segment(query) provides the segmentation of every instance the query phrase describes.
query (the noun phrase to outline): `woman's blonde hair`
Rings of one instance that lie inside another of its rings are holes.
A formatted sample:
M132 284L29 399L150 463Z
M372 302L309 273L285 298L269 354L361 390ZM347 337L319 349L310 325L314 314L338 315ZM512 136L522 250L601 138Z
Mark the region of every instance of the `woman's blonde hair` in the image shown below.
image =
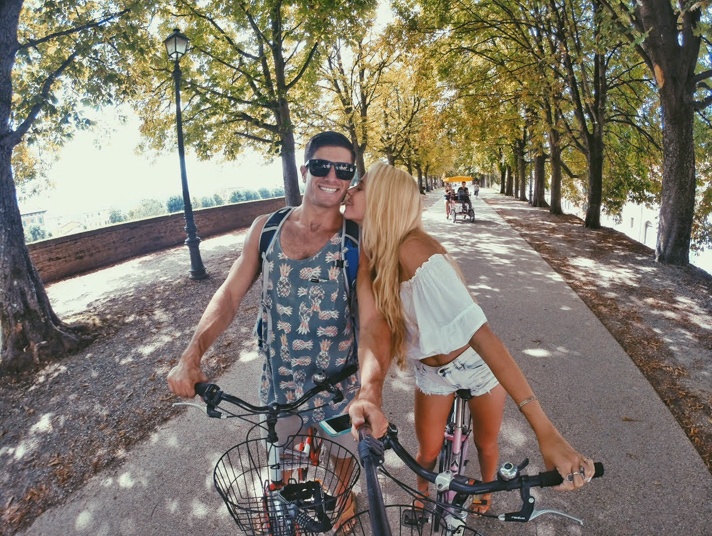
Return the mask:
M391 331L392 350L399 366L403 367L405 363L405 353L406 331L400 295L400 286L401 282L399 258L400 245L413 230L422 228L422 200L417 184L413 177L404 171L382 162L377 162L369 168L365 182L366 200L366 208L363 221L361 243L365 253L369 256L375 301L379 311L384 317Z

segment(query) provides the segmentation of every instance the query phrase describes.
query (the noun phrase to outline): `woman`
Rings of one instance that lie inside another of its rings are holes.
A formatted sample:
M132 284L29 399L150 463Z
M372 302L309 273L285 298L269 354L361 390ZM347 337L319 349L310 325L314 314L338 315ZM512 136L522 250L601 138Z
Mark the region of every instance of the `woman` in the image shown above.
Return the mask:
M449 219L451 210L452 202L454 198L454 192L451 185L449 183L445 183L445 190L444 194L446 214L446 218Z
M498 436L507 392L511 396L534 430L547 468L556 467L565 479L562 489L578 488L594 474L593 461L580 455L563 438L542 410L526 379L506 347L491 330L482 311L469 294L456 265L442 245L423 229L421 219L421 200L416 183L410 175L394 167L379 162L372 166L357 185L350 189L346 199L344 216L362 225L361 248L371 276L372 288L367 288L364 298L374 302L390 331L389 355L393 355L401 368L407 360L413 362L416 382L415 403L415 424L419 447L416 460L427 468L433 469L442 443L442 436L431 431L444 429L455 390L468 387L474 395L470 402L473 424L473 433L483 481L495 479L498 462ZM375 430L374 423L382 419L380 392L387 365L374 365L361 356L367 355L373 360L386 360L369 352L368 345L373 338L362 325L360 336L362 394L349 410L355 427L367 420ZM472 508L480 513L489 509L489 496ZM428 482L418 478L418 489L427 494ZM364 288L363 283L359 289L359 302ZM359 277L361 284L369 277ZM381 349L377 355L387 354Z

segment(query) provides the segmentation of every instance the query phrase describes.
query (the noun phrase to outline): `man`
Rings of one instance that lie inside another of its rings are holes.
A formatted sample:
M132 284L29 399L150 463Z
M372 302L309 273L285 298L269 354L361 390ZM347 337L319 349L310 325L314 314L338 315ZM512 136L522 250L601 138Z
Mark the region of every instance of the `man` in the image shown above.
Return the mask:
M463 212L468 212L471 208L471 203L469 191L466 185L466 181L462 181L461 185L458 189L456 194L458 202L464 203L467 206Z
M242 253L232 266L226 279L212 298L201 318L194 334L178 363L168 374L168 385L172 392L183 397L195 397L194 384L208 380L200 367L202 355L233 320L245 295L260 275L262 280L262 303L258 326L259 350L264 359L259 395L262 404L290 402L314 386L314 374L321 372L331 376L356 360L355 328L351 304L352 293L344 268L343 235L345 228L340 206L356 170L354 149L347 137L328 130L314 136L306 145L303 164L300 170L305 189L301 205L292 209L280 223L266 251L261 251L260 237L271 215L260 216L253 223L246 237ZM352 400L358 387L356 377L352 377L341 384L346 399L337 406L327 406L305 414L304 426L309 427L318 421L344 412L346 404ZM281 421L277 431L282 439L299 431L299 423ZM353 440L347 434L331 440L353 447ZM316 396L310 402L312 408L323 405L326 399ZM341 519L354 514L352 500Z

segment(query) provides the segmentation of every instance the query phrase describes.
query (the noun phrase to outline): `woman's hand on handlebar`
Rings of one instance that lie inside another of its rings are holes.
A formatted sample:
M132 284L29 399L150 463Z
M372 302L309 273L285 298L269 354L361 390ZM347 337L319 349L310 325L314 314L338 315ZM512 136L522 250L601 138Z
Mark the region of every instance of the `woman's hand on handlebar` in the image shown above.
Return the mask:
M558 432L539 441L543 458L547 469L557 469L564 482L553 489L570 491L581 487L590 481L595 472L594 461L576 451Z
M385 435L387 431L389 423L382 411L381 407L368 400L356 398L349 406L348 411L351 418L352 428L352 435L358 440L358 429L365 424L371 428L373 436L379 438Z
M196 365L189 361L181 359L176 366L172 368L167 377L167 380L170 391L179 396L185 398L191 398L195 397L195 383L203 383L208 381L208 377L204 374L199 365Z

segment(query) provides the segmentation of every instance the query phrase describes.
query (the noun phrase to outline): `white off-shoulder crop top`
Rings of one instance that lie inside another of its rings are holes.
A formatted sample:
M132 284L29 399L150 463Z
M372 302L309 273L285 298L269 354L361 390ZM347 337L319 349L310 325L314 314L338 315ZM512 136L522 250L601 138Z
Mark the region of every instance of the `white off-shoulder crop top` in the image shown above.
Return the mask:
M475 302L453 266L443 254L435 254L419 267L412 278L401 283L400 291L407 334L407 358L420 359L439 354L446 354L466 345L472 336L487 320L482 308Z

